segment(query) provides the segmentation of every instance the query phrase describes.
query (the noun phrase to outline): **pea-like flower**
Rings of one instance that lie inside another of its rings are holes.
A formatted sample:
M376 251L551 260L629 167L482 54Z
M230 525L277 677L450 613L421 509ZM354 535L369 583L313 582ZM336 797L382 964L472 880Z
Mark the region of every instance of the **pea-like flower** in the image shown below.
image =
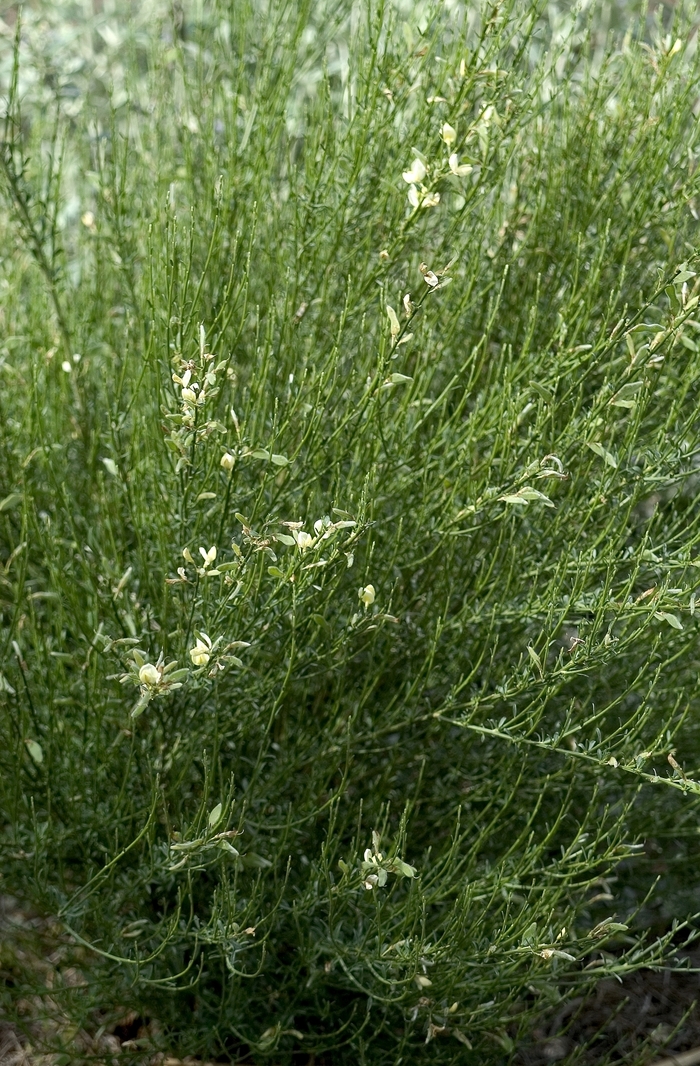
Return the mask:
M233 470L235 463L235 458L230 452L225 452L222 456L220 462L221 467L227 472L231 472Z
M457 176L467 176L472 172L473 168L471 164L459 164L459 157L457 153L452 153L448 160L449 166L452 173Z
M195 645L189 652L192 663L196 666L206 666L210 661L212 649L212 642L206 633L200 633L197 638Z
M452 145L455 141L457 136L455 128L445 121L440 131L442 139L448 146Z
M147 661L143 652L133 648L127 672L118 677L121 684L133 683L140 687L140 698L131 711L131 717L137 718L154 698L162 697L179 688L188 674L188 669L178 669L177 661L165 663L162 650L155 664Z
M139 681L144 685L151 687L155 687L161 682L161 673L156 666L150 663L146 663L139 668Z
M402 176L404 181L411 185L416 185L421 183L425 178L427 171L425 164L417 157L414 159L410 169L403 172Z
M292 531L298 547L301 551L305 551L313 546L315 542L315 538L309 533L301 529Z
M358 590L358 596L366 610L375 602L376 596L376 590L372 584L368 584L367 586L363 587Z
M203 568L206 569L214 562L217 556L217 549L215 545L206 550L202 547L198 548L203 560Z

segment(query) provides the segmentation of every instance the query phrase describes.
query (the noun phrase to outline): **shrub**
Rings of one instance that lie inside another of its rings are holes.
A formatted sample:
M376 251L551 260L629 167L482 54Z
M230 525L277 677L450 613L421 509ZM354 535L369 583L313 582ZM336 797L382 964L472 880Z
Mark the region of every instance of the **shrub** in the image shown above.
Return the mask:
M161 16L157 34L102 16L92 54L70 67L29 52L39 27L30 11L17 34L4 123L0 471L1 801L4 886L52 914L91 958L89 993L63 990L77 1020L105 998L158 1019L168 1047L237 1062L499 1062L539 1012L600 976L660 962L697 902L683 887L696 874L698 722L696 579L700 537L696 235L699 62L687 22L604 40L584 17L520 4L400 6L224 1ZM649 839L671 840L668 913L649 930L649 870L638 850Z

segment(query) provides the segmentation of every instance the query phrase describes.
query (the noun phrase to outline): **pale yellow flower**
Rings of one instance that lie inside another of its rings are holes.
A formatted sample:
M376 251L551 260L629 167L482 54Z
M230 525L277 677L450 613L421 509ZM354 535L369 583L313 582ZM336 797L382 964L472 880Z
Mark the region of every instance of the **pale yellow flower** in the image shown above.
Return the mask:
M369 607L375 602L376 596L376 591L373 585L371 584L363 587L358 590L358 596L365 608Z
M315 542L315 538L308 533L301 529L299 530L293 530L293 535L300 550L304 551L313 546Z
M213 563L217 556L217 549L215 545L206 550L202 546L198 549L204 561L203 566L205 569Z
M444 142L449 146L455 142L457 134L455 128L445 121L441 129L441 136Z
M161 675L158 669L152 663L145 663L139 670L139 679L141 683L150 687L154 687L158 685L161 679Z
M457 176L465 176L471 173L473 168L470 164L459 164L459 157L457 153L454 153L450 155L448 162L452 173Z
M427 171L426 167L422 161L418 158L414 158L411 169L403 172L402 176L404 181L410 184L420 184L425 178Z
M201 633L197 639L195 645L189 652L191 660L194 666L206 666L210 661L212 646L212 642L205 633Z

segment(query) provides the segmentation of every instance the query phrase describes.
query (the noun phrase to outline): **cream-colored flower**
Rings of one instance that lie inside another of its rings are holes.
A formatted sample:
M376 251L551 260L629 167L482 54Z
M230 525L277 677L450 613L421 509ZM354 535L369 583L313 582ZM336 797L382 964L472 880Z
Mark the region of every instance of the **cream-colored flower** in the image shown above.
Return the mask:
M293 530L293 535L300 550L304 551L312 547L315 542L315 538L305 531L300 529L301 530Z
M181 391L181 397L183 402L187 404L197 404L197 396L196 392L192 389L188 387L183 387Z
M445 121L440 131L443 141L449 146L455 142L457 136L455 128Z
M191 369L187 368L184 373L180 376L174 373L172 375L172 379L175 384L178 384L183 387L187 387L189 385L192 375Z
M473 168L470 164L459 164L459 157L457 153L454 153L450 155L448 162L452 173L457 176L467 176L472 172Z
M423 196L420 206L423 208L427 208L437 206L440 201L440 192L434 192L432 193L428 193Z
M191 660L194 666L206 666L209 662L211 657L212 643L210 639L205 633L201 633L197 639L194 647L189 652Z
M435 289L441 281L435 272L428 268L425 263L421 263L419 268L426 284Z
M150 663L147 663L139 668L139 679L142 684L150 687L154 687L158 685L161 679L161 675L156 666Z
M420 194L416 185L412 184L409 188L408 193L408 198L410 205L414 208L419 208L421 200Z
M371 584L363 587L358 590L358 596L365 608L369 607L375 602L376 596L376 591L373 585Z
M404 181L410 184L420 184L425 178L427 171L426 167L422 161L416 157L414 159L410 170L404 171L402 175Z
M206 569L214 562L217 556L217 549L215 545L206 550L202 547L198 548L203 560L203 568Z
M221 467L227 472L231 472L235 464L235 458L230 452L225 452L222 456L220 462Z

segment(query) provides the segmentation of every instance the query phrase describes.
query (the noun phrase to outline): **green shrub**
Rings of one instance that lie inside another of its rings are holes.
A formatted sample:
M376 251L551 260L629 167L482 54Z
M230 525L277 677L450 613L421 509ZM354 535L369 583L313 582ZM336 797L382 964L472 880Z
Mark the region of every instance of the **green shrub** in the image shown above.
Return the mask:
M165 1046L229 1061L388 1064L502 1061L538 1012L598 977L661 962L694 908L700 751L697 635L700 331L696 261L699 72L695 41L684 22L608 42L588 19L519 3L410 5L224 0L159 16L158 31L104 16L90 27L92 53L57 38L57 59L31 51L47 24L28 11L8 74L3 149L0 389L0 714L4 739L0 760L4 888L55 915L91 959L89 994L64 989L64 1002L79 1021L106 998L159 1020ZM650 838L669 844L667 912L652 927L645 896L654 879L638 850Z

